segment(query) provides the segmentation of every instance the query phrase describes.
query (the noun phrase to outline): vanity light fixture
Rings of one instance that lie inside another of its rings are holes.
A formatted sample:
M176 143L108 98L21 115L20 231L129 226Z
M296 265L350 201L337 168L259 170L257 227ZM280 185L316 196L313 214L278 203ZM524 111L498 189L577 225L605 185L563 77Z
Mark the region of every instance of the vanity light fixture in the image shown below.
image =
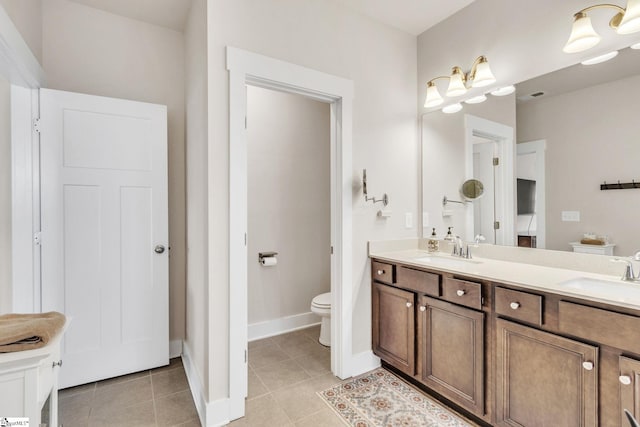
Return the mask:
M465 94L469 88L483 87L494 83L496 80L490 68L487 58L484 56L478 56L475 60L469 73L465 74L461 68L457 66L453 67L450 76L441 76L431 79L427 84L427 92L424 107L429 108L437 106L443 103L444 101L435 84L435 81L441 79L449 79L449 84L446 93L446 97L457 97Z
M455 103L444 107L442 108L442 112L449 114L456 113L462 110L463 106L459 103Z
M511 85L503 87L502 87L490 92L492 96L506 96L511 94L515 92L515 86Z
M581 62L582 65L593 65L602 63L610 60L614 58L618 55L618 51L613 51L605 54L594 57Z
M574 20L570 36L563 49L564 53L575 53L584 51L593 47L599 43L601 39L600 35L594 30L591 20L587 13L595 9L608 8L616 10L617 13L613 16L609 22L609 26L621 35L634 33L640 31L640 0L628 0L626 8L621 7L613 4L598 4L583 9L574 14Z

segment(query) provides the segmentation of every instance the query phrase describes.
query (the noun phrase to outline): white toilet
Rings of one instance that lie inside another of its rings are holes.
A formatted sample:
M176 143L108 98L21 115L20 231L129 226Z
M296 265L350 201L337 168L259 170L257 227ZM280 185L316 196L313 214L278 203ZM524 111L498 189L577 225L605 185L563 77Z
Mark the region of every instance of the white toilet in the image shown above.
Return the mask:
M331 293L323 293L313 298L311 305L311 311L320 316L322 320L319 339L319 343L330 348L331 342L331 321L330 317L331 313Z

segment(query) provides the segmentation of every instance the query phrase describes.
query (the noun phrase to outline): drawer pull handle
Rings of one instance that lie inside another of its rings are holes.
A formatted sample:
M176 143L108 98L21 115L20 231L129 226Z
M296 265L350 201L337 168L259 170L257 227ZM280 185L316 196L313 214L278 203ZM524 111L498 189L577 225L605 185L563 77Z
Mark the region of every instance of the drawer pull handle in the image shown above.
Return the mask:
M408 308L412 307L412 303L411 302L407 302L406 305L407 309Z
M419 308L421 312L427 311L426 310L426 306L420 306L420 308Z
M623 375L619 376L619 382L624 385L630 385L632 381L631 377L626 375Z
M52 368L55 368L56 366L61 367L63 362L64 361L60 360L58 361L54 361L52 364Z
M465 290L457 290L456 293L456 294L461 297L466 294Z
M383 270L377 270L377 274L380 275L384 275L385 271Z
M594 366L593 362L587 361L586 361L582 363L582 365L584 369L589 371L593 370Z
M521 306L519 302L511 302L510 304L510 308L514 310L516 310Z

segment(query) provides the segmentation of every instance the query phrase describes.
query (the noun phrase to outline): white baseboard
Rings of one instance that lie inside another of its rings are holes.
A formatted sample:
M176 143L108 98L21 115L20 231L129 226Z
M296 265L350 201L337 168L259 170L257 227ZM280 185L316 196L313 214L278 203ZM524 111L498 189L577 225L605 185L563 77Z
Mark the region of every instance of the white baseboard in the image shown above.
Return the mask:
M203 386L201 382L192 358L188 345L182 345L182 356L183 364L193 399L197 410L201 425L208 427L215 427L224 426L230 423L229 414L229 399L227 398L211 402L205 400L205 395Z
M375 356L371 350L366 351L353 355L351 363L352 369L352 376L357 376L369 371L373 370L381 366L381 362L379 357Z
M169 344L169 357L172 358L176 358L181 356L182 354L182 348L183 344L182 340L171 340Z
M320 317L311 312L308 312L295 315L283 317L271 320L248 325L248 341L252 341L286 333L316 325L320 323Z

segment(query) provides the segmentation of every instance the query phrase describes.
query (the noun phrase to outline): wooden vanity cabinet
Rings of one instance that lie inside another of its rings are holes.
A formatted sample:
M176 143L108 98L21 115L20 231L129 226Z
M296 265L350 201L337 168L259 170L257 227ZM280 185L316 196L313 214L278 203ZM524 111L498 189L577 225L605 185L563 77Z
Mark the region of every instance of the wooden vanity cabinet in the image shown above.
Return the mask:
M497 342L496 379L497 388L496 399L496 421L499 426L580 426L589 427L598 425L598 348L594 346L505 320L496 319Z
M420 381L442 395L480 416L485 414L485 402L484 327L485 313L429 297L421 296L418 313L419 317L421 336L418 354L422 362Z
M372 335L373 353L400 370L412 376L415 372L415 315L414 309L415 297L414 293L379 283L372 283Z
M620 375L618 378L620 394L620 407L619 411L621 419L621 425L627 422L623 415L625 409L631 413L636 419L640 419L640 361L626 357L620 355L619 360Z

